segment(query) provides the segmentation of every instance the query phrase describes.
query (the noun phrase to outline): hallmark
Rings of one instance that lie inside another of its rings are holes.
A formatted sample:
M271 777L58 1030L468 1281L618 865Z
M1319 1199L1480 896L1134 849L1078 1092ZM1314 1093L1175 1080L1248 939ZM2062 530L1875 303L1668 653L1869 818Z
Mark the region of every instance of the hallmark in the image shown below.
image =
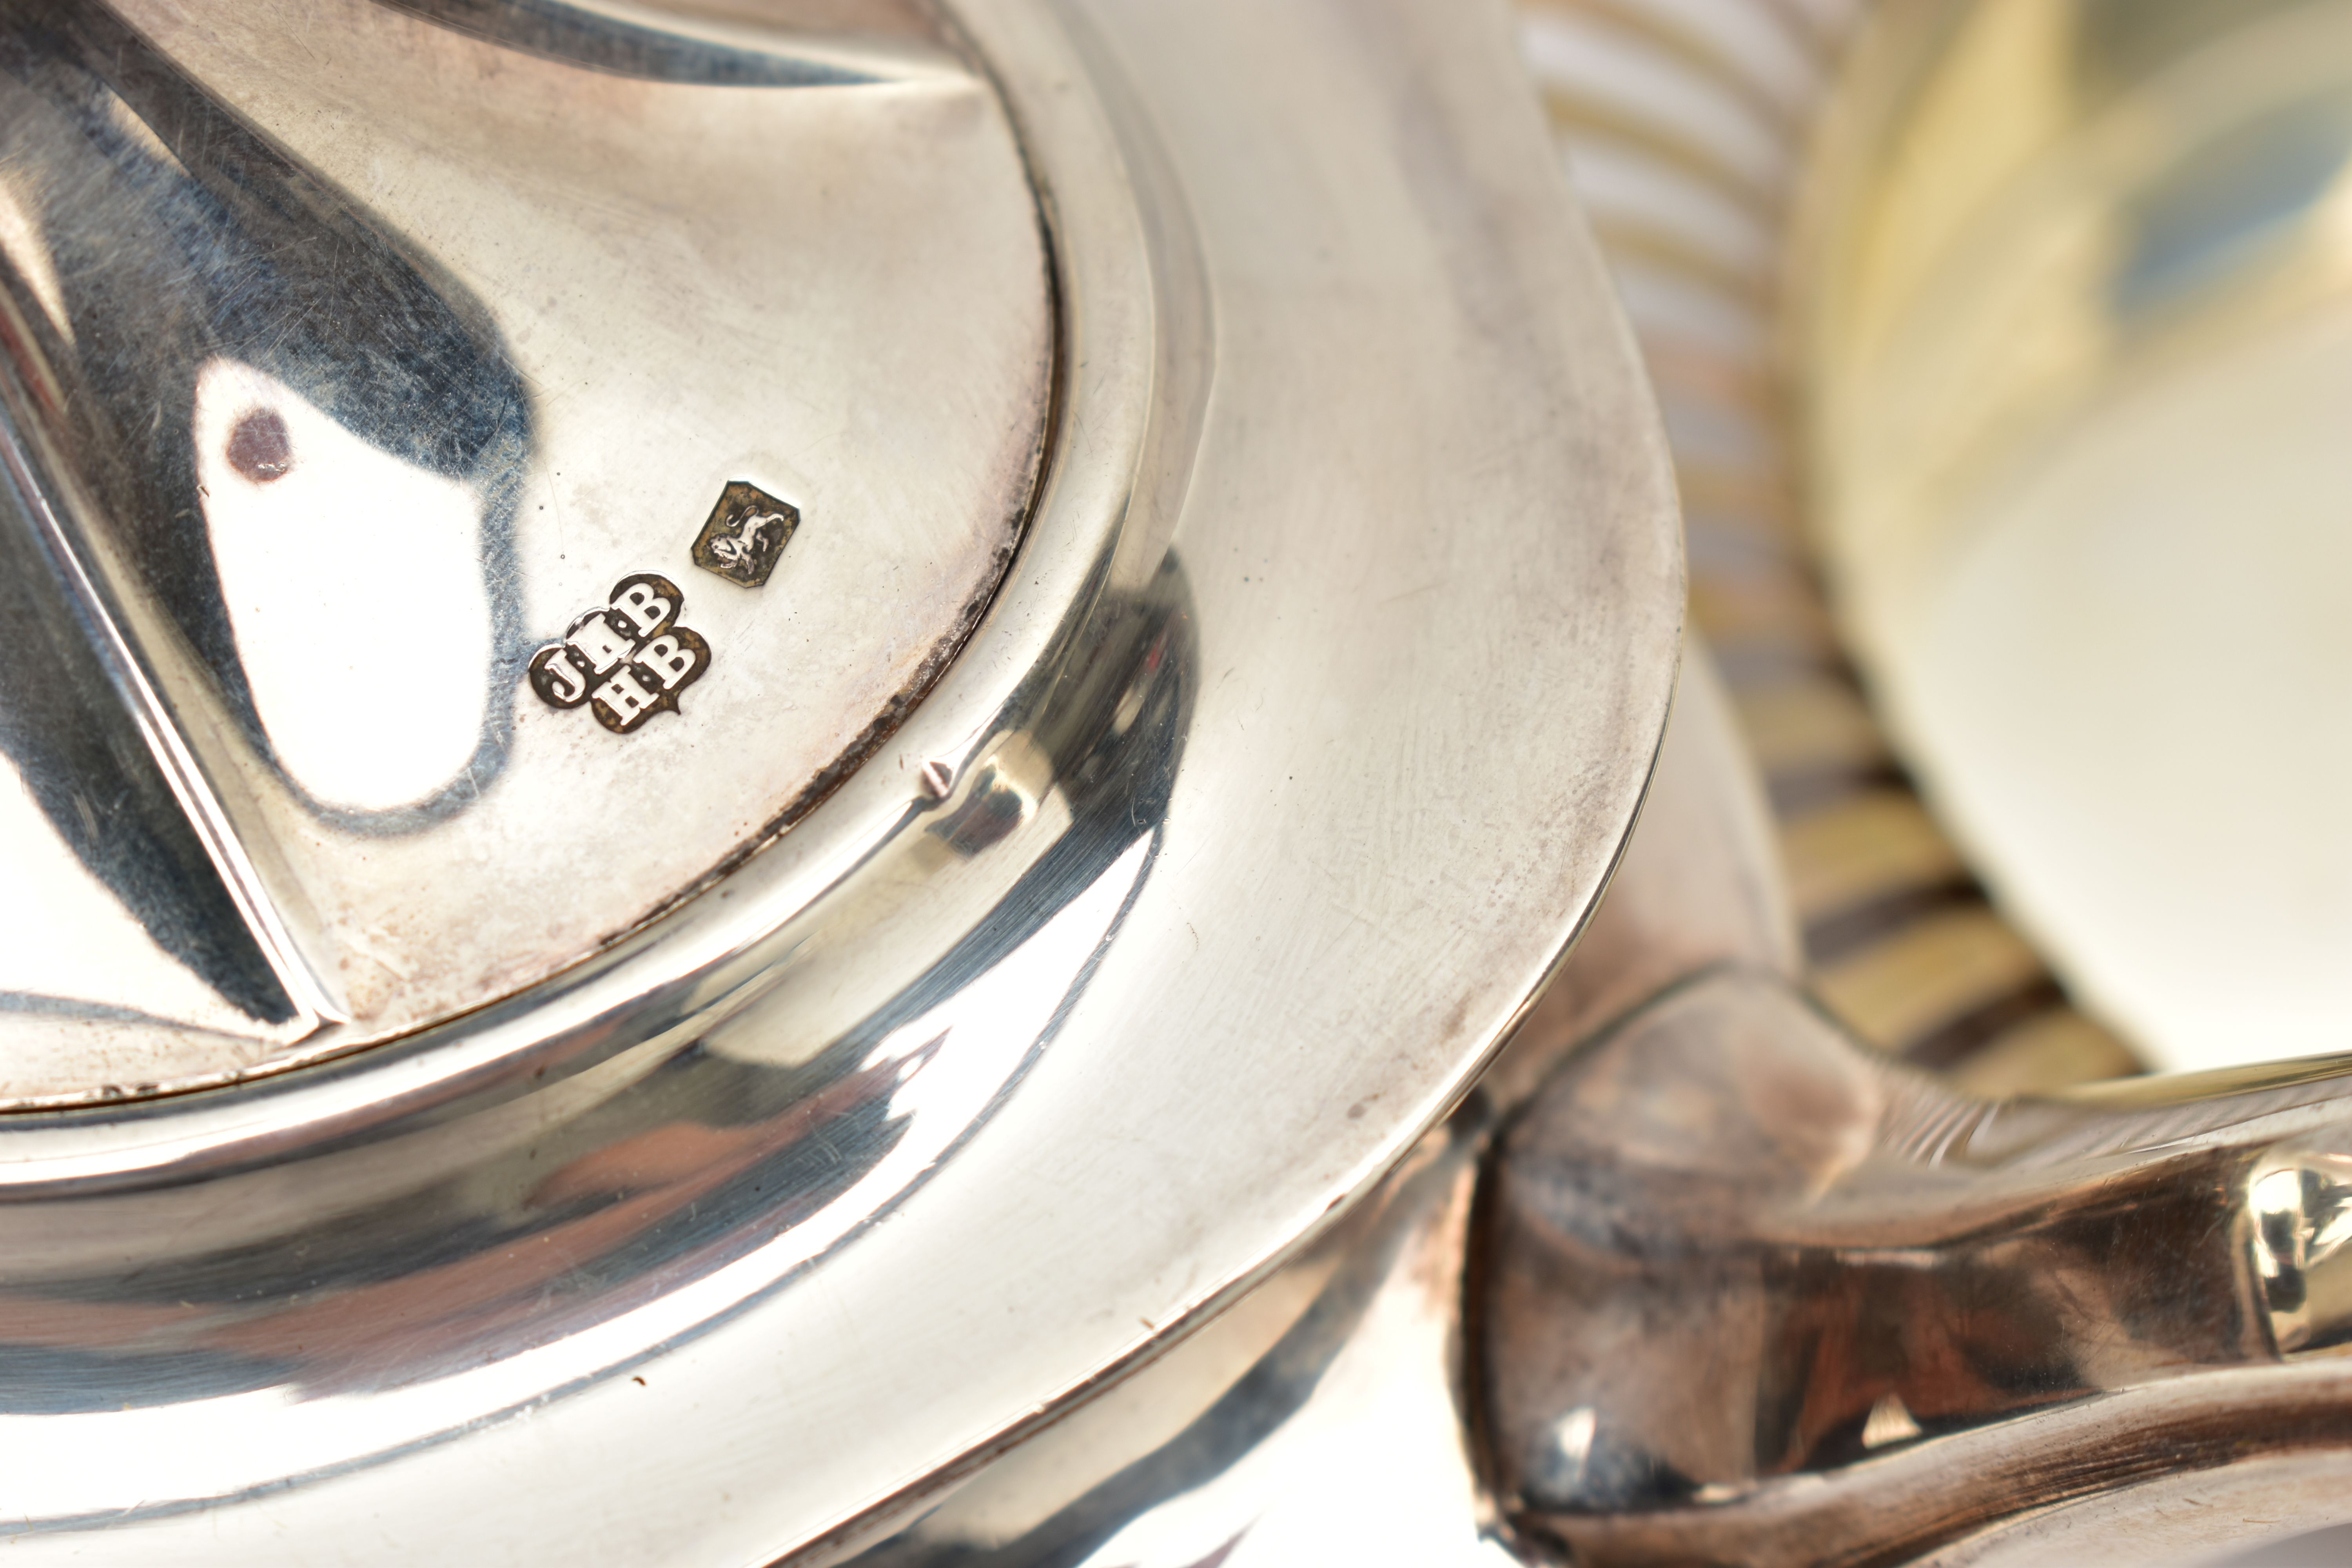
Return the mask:
M767 583L801 520L795 506L778 500L747 481L729 482L693 544L692 558L696 565L744 587L757 588Z
M565 710L587 703L598 722L614 733L629 733L660 710L678 710L677 695L704 674L712 658L706 639L677 622L683 606L683 593L669 580L655 574L635 574L616 583L607 603L576 617L562 640L541 647L528 663L528 679L533 691L550 706Z

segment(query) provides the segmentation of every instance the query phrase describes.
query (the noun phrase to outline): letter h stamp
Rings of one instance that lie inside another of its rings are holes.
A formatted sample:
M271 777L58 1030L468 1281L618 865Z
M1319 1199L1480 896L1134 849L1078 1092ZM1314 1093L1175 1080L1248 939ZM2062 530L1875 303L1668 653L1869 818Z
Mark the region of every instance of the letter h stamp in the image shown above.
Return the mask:
M673 582L655 574L635 574L616 583L606 604L577 616L562 639L540 647L527 665L531 689L550 706L564 710L587 703L600 725L615 733L630 733L658 710L678 710L678 693L703 675L712 658L706 639L677 623L684 597Z

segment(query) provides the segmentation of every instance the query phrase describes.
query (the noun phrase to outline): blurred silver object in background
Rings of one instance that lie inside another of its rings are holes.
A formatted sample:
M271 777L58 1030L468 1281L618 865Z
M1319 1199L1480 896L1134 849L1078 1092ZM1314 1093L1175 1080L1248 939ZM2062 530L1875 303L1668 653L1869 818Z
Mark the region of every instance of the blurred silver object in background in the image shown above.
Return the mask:
M2352 730L2343 721L2352 644L2341 588L2352 568L2346 407L2352 275L2352 10L2339 5L2081 0L2075 4L1891 5L1858 37L1813 160L1812 232L1793 256L1794 343L1807 390L1810 500L1847 629L1903 748L1980 871L2077 993L2164 1066L2197 1068L2344 1047L2352 1020L2352 833L2340 804L2352 783Z
M1878 1047L1990 1094L2041 1089L2138 1069L2130 1047L2072 1005L2040 953L1993 903L1885 732L1833 621L1822 581L1798 426L1804 379L1790 353L1790 306L1801 279L1790 250L1825 100L1839 80L1860 7L1851 4L1570 5L1532 0L1520 10L1523 47L1572 182L1589 212L1640 340L1674 447L1691 563L1692 617L1717 656L1779 825L1779 846L1815 989L1854 1030Z

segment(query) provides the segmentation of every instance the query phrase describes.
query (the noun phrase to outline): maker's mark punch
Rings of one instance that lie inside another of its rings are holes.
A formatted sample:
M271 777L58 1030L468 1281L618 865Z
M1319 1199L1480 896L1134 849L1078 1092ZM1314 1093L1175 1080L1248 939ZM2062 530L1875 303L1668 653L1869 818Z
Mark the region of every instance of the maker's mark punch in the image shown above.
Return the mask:
M712 658L706 639L676 621L683 607L683 594L669 579L652 574L636 574L616 583L607 604L577 616L562 640L541 647L528 663L528 679L534 692L549 705L564 710L588 702L600 725L618 734L630 732L660 710L677 710L678 693L703 675Z
M695 541L691 557L697 565L740 585L756 588L767 582L801 519L798 508L772 497L749 482L736 481L726 484L719 499Z

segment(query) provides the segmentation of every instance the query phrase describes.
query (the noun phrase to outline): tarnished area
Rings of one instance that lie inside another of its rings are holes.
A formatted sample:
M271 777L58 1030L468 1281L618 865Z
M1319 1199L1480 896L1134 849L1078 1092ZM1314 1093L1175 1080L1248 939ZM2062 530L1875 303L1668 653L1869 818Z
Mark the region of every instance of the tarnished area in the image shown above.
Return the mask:
M1032 492L1050 384L1050 289L1039 210L998 95L935 31L893 13L873 37L818 26L529 6L285 0L231 7L27 2L0 6L0 240L15 490L45 574L18 578L91 648L5 694L0 849L17 901L55 910L0 948L0 1106L68 1102L200 1084L350 1048L496 999L595 952L782 825L875 746L938 676L1007 568ZM703 582L690 629L648 628L620 651L580 644L582 610L643 576ZM697 529L738 488L764 500L722 584L695 571ZM123 784L84 783L77 758L113 724L145 748L102 741ZM575 674L598 723L566 721Z

